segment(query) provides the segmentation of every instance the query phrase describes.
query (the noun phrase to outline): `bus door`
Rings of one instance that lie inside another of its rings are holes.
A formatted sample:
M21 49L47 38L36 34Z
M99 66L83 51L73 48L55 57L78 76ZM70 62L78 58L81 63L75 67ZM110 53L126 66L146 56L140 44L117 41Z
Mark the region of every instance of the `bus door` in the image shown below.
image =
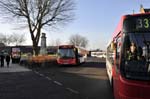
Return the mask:
M78 49L76 48L74 48L75 55L76 63L77 65L79 63L78 54Z
M114 61L115 59L114 64L114 74L113 83L114 87L113 85L114 91L115 98L116 97L120 96L119 95L118 96L120 84L119 83L120 69L120 64L121 50L121 44L122 46L121 40L121 36L120 35L116 38L115 42L116 40L116 45L115 43L116 47L115 50L115 54Z

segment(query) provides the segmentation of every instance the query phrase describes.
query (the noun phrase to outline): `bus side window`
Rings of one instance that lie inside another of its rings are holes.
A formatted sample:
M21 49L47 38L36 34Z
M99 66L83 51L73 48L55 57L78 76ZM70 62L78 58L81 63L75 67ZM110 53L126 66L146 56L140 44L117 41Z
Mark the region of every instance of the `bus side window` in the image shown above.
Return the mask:
M111 43L107 48L107 58L109 62L113 65L114 65L114 58L115 52L114 54L114 49L111 48Z
M117 43L116 41L117 44L115 45L117 45L116 50L116 65L118 69L120 64L119 63L120 57L121 47L122 45L121 40L121 36L120 36L116 39Z

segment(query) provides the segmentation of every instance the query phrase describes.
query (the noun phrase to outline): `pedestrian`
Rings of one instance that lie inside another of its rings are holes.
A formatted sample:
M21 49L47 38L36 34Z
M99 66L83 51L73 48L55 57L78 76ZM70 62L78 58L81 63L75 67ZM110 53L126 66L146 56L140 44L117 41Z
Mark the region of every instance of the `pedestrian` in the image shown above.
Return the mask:
M7 67L9 67L10 59L10 55L8 55L10 54L6 55L6 59Z
M1 67L4 67L4 57L5 59L3 52L0 56L1 60Z

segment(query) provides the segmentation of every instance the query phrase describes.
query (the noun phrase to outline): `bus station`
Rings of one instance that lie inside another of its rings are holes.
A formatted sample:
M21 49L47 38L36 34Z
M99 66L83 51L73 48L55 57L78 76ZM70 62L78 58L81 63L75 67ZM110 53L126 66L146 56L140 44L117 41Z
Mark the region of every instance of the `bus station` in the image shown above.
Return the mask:
M2 22L0 17L0 27L1 25L0 35L0 99L150 99L150 22L150 2L147 0L143 1L132 1L128 0L124 1L119 1L115 0L111 1L105 0L100 1L98 0L93 1L65 0L20 0L0 0L0 11L6 21L6 17L10 17L12 22ZM19 33L17 34L6 33L8 32L19 31ZM17 28L12 27L10 23L17 24ZM22 42L26 36L28 37L26 41ZM19 37L21 33L25 35ZM62 25L63 29L58 27ZM4 25L10 25L7 27Z

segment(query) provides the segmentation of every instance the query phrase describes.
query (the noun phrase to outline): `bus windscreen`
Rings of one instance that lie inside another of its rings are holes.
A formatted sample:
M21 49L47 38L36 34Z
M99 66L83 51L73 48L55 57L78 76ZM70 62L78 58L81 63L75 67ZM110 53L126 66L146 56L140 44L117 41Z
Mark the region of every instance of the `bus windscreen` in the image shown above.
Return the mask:
M124 59L122 59L124 63L124 66L122 63L121 67L123 70L127 78L139 80L150 80L150 37L149 33L128 33L125 37L124 47L124 51L122 57Z
M64 48L60 49L59 48L58 53L59 57L62 58L68 59L69 58L75 58L75 54L74 49L70 48L66 49Z

